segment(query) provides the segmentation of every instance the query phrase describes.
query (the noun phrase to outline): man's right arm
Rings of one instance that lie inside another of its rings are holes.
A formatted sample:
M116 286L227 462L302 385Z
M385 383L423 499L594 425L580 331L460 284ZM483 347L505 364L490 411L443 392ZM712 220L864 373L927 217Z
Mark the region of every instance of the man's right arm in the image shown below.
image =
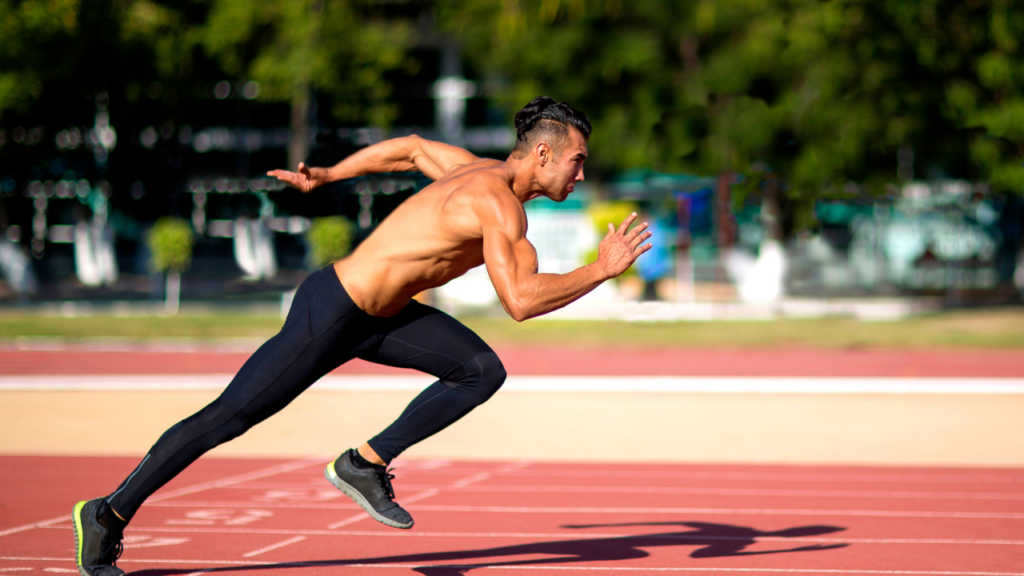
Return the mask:
M438 180L454 167L479 160L475 155L461 148L411 135L387 140L360 150L330 168L310 167L300 162L297 173L284 170L268 171L268 175L273 176L304 192L334 181L385 172L419 171L432 180Z

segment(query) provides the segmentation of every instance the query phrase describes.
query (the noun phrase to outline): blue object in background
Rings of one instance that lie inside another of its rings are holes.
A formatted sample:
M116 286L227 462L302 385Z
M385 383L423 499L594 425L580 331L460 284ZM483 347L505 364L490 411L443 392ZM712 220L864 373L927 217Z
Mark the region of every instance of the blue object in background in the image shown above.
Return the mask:
M634 265L641 278L648 283L670 276L672 272L672 250L674 242L674 233L672 228L666 226L654 218L650 223L649 229L653 234L647 242L652 244L652 248L637 259Z

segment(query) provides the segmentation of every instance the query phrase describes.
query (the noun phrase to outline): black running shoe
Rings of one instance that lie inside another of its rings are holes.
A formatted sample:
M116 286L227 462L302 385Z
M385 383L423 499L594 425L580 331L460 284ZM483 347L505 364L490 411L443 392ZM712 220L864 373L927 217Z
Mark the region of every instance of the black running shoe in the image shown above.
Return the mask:
M327 465L324 474L327 480L358 504L374 519L388 526L404 529L412 528L414 522L410 514L394 502L394 493L391 481L394 477L385 466L371 464L367 467L357 466L353 460L354 449L344 452L338 459Z
M76 563L81 576L124 576L125 572L114 565L123 551L122 539L124 533L119 530L109 529L99 522L98 515L105 501L102 497L94 500L78 502L73 509L73 524L76 547Z

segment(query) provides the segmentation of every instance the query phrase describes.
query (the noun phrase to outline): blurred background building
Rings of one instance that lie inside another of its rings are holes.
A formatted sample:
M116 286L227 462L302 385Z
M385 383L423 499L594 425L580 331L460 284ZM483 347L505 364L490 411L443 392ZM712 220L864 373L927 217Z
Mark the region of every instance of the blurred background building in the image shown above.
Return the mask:
M930 297L934 306L1019 303L1024 285L1024 70L1019 66L1024 9L997 2L830 3L821 5L643 2L628 8L618 1L275 1L207 0L199 3L61 1L4 3L0 72L0 303L8 307L69 300L105 305L163 303L175 270L154 265L152 226L166 216L186 222L194 237L179 283L184 302L276 302L314 268L356 245L401 202L430 182L417 173L388 174L341 182L305 196L264 175L268 169L335 163L361 147L389 138L413 133L465 147L481 156L505 158L515 141L511 115L535 95L548 94L587 112L595 124L586 181L565 204L534 200L527 207L542 272L565 272L592 260L606 224L636 210L653 224L655 247L626 275L580 302L595 309L624 302L660 302L681 305ZM497 303L484 270L477 269L431 296L451 309L487 309ZM317 218L344 217L336 235L311 233Z

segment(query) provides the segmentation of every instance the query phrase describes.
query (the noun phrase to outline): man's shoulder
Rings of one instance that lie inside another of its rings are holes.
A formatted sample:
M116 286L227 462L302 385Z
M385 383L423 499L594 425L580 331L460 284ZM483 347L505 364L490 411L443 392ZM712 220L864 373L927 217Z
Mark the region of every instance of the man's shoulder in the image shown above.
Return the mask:
M511 225L518 227L525 224L525 213L523 205L514 194L507 164L501 161L488 159L479 163L458 178L457 189L452 193L459 198L458 204L470 209L476 216L483 227Z

